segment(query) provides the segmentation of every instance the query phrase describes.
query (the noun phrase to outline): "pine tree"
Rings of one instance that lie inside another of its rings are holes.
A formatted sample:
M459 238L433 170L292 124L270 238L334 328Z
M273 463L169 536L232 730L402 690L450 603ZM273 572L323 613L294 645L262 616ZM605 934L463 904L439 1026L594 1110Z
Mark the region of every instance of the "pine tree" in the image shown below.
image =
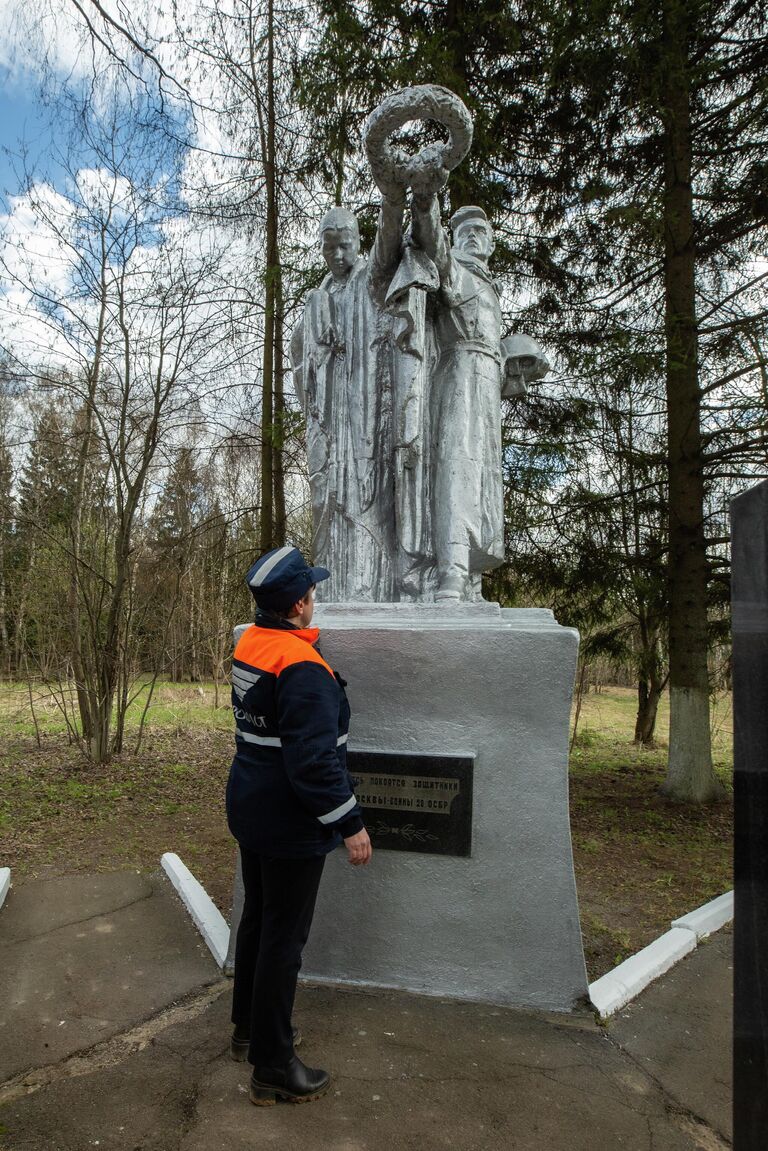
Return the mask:
M754 5L711 3L706 0L662 0L658 3L581 3L568 9L558 4L528 6L520 60L512 74L529 82L520 135L527 142L513 179L540 226L527 245L542 285L533 306L540 314L556 316L564 299L572 341L584 337L590 313L593 330L605 325L643 332L649 350L661 344L664 359L669 549L668 580L671 723L667 791L673 798L702 801L721 792L712 772L708 714L708 564L706 532L707 468L717 461L705 453L703 395L721 386L708 361L709 347L735 328L724 304L737 298L747 301L751 290L749 262L766 231L764 168L768 98L763 81L768 50L766 17ZM534 42L546 46L539 80L533 72ZM697 315L705 305L710 323L701 325ZM740 318L742 328L755 323L755 315ZM742 434L742 451L751 437Z
M46 675L51 672L66 649L64 611L67 598L67 565L61 562L61 550L66 549L73 506L75 470L72 414L53 394L38 406L33 418L31 443L20 473L14 544L14 557L17 576L14 599L15 665L21 667L26 657Z
M509 183L494 161L498 148L500 110L497 101L498 91L506 92L506 73L519 36L517 20L508 0L436 0L429 4L397 0L370 0L362 5L350 0L317 0L317 18L309 45L296 64L295 96L309 123L303 170L304 178L319 180L329 200L363 210L362 236L370 240L375 220L369 173L361 155L360 142L363 123L380 99L399 87L432 83L447 86L465 101L474 120L474 140L471 154L451 176L444 205L449 212L469 203L482 205L492 220L498 221L516 209ZM497 275L508 270L512 254L502 234L494 257ZM424 131L413 131L403 142L414 149L424 141Z
M165 635L165 652L151 652L152 667L158 658L169 658L171 678L180 682L188 674L193 683L201 678L200 652L202 644L199 622L202 574L198 563L201 547L201 532L207 516L206 473L200 462L200 448L186 443L175 449L149 525L151 555L156 566L153 623L154 638L160 633Z
M465 97L477 125L470 166L451 176L456 197L486 206L500 237L498 265L512 297L522 289L529 302L510 317L517 328L542 335L550 348L572 357L628 331L643 339L646 358L661 354L663 387L658 397L666 418L670 690L672 706L668 791L677 799L704 800L718 796L709 743L707 658L708 628L707 488L718 453L707 453L702 395L716 396L726 334L755 329L760 306L735 319L726 304L748 301L753 286L749 262L765 238L768 199L765 164L768 99L763 78L768 67L768 18L759 6L739 0L578 0L531 0L513 5L490 1L397 5L370 0L358 21L363 38L350 87L359 121L384 91L413 81L444 83ZM319 32L310 68L331 58L333 43L322 44L328 23ZM730 450L730 465L755 446L755 436L746 433ZM328 101L322 102L317 128L328 134ZM327 21L336 5L320 5ZM304 85L312 92L312 72Z

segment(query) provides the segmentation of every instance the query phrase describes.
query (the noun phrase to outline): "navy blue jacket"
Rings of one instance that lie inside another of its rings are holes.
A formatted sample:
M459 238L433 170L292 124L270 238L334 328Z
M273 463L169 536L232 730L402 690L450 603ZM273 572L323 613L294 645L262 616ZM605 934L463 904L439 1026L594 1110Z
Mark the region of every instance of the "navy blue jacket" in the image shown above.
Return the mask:
M346 749L350 711L343 684L315 648L319 629L300 629L270 614L258 612L255 624L246 629L235 648L232 667L232 703L236 726L236 749L227 786L227 816L232 835L248 850L276 857L304 857L325 854L364 826L346 766Z

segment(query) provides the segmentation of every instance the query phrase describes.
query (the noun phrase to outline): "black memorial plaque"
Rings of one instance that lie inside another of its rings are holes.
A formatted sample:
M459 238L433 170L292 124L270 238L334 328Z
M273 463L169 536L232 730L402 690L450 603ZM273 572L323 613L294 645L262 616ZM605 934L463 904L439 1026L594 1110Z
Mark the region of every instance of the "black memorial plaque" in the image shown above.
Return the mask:
M347 762L358 800L364 811L365 823L374 848L468 857L471 853L473 758L466 756L443 756L348 750Z

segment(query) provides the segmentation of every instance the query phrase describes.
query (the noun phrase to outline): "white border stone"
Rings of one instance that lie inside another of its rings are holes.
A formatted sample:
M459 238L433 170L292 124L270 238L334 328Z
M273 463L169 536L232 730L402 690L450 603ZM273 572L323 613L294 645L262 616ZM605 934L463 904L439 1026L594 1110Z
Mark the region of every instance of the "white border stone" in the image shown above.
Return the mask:
M697 938L691 931L681 928L673 928L589 986L590 1000L603 1018L611 1015L627 1003L654 980L697 947Z
M697 947L699 941L732 920L734 913L734 892L730 891L672 922L671 929L648 946L589 985L589 998L602 1019L608 1018L634 998L646 987Z
M223 969L227 954L229 939L229 928L223 916L203 887L175 853L165 853L161 858L161 865L185 905L219 967Z
M589 997L600 1018L607 1019L628 1003L650 984L696 948L699 941L731 921L734 913L734 892L730 891L672 922L671 929L646 947L589 985ZM230 931L226 921L205 890L175 853L165 853L160 860L162 866L189 912L220 968L224 969L228 950ZM0 908L10 887L10 869L3 867L0 871ZM314 976L313 981L326 981Z
M718 930L734 918L734 891L729 891L686 915L672 921L672 928L684 928L694 933L699 940Z
M0 869L0 908L4 903L5 899L8 893L10 887L11 873L10 868L5 867Z

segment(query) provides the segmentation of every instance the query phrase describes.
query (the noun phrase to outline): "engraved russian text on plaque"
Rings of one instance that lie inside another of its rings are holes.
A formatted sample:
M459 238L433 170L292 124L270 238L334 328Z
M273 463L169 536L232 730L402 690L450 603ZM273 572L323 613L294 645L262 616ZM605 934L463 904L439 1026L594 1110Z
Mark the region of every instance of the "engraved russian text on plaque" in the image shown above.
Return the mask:
M473 757L467 756L437 756L348 750L347 760L358 800L364 810L365 823L375 848L469 857L471 851Z

